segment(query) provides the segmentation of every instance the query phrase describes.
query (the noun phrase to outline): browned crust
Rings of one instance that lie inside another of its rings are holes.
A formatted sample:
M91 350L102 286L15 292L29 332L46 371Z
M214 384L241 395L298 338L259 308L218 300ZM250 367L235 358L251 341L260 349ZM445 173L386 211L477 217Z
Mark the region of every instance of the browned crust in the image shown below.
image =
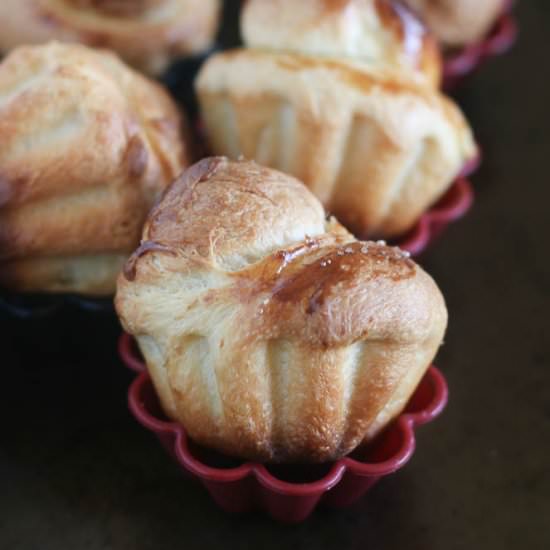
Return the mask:
M175 104L161 87L129 69L111 54L96 52L81 46L51 45L21 48L9 55L0 66L0 256L0 262L31 259L127 253L138 243L145 215L161 192L186 166L188 156L183 138L184 124ZM18 284L16 269L3 282L14 288L28 288L33 262L26 264L25 283ZM45 279L41 288L41 269L37 269L33 288L43 290L51 290Z
M405 5L393 0L306 0L302 3L297 3L292 0L248 0L242 15L242 22L245 44L249 47L339 58L348 58L388 66L398 71L424 76L426 80L436 86L440 86L442 62L437 41L414 14ZM357 38L357 24L362 25L362 34L369 37L363 41Z
M221 10L221 0L3 0L0 4L0 50L8 51L20 45L30 43L41 43L51 40L85 44L89 46L107 48L115 51L129 63L143 71L155 74L161 73L173 59L203 51L209 48L215 38Z
M116 304L123 326L138 339L167 415L182 423L196 441L235 456L270 461L326 461L346 454L365 439L375 436L403 407L440 345L446 324L446 311L442 296L431 278L401 251L381 243L358 242L334 220L327 221L320 205L298 180L247 161L232 162L220 157L204 160L187 171L169 190L151 213L145 227L142 245L130 259L128 273L119 277Z

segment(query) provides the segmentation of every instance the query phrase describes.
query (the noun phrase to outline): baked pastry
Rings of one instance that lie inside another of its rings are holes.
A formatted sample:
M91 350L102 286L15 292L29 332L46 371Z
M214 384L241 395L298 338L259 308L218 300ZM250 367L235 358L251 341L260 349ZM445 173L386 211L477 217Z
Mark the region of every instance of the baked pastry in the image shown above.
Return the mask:
M23 291L75 292L87 294L114 294L116 277L126 258L138 243L145 216L159 194L188 164L182 129L182 120L174 103L162 87L128 68L113 54L89 49L85 46L53 44L18 48L6 57L0 66L0 285Z
M0 5L0 50L8 51L22 44L43 43L52 40L82 43L91 46L112 49L129 63L139 69L152 74L160 74L173 59L204 51L212 44L217 30L221 4L220 0L1 0Z
M168 190L146 221L141 245L130 258L118 282L116 307L124 328L136 338L167 416L181 423L196 442L230 455L262 461L287 462L323 462L343 456L381 431L403 409L440 345L448 321L444 300L434 281L402 251L380 243L358 241L333 218L327 219L320 203L297 179L247 161L232 162L220 157L206 159L190 168Z
M297 30L288 37L286 15L277 20L276 10L267 9L272 0L249 0L243 13L244 29L248 47L212 56L201 69L196 84L205 125L213 151L236 159L241 155L294 175L303 181L341 222L360 236L394 237L407 231L427 208L441 197L465 164L477 154L469 126L456 106L436 89L432 78L399 64L387 62L385 56L372 62L370 54L343 55L343 51L362 52L362 40L355 48L343 42L360 31L351 32L357 18L345 16L362 10L391 9L388 2L368 0L309 0L303 5L325 6L325 18L333 18L336 22L316 25L313 17L309 25L297 15ZM260 31L265 23L261 8L272 18L271 28L262 39ZM290 9L290 0L277 0L280 13ZM315 44L322 43L322 30L327 30L326 41L315 55ZM384 50L385 39L380 38L379 49ZM374 51L365 40L365 52ZM298 3L292 3L294 12L299 11ZM346 32L345 21L351 26Z
M443 45L447 48L461 47L480 40L488 33L500 14L504 11L508 0L401 0L406 4L421 18Z
M436 86L441 82L441 60L437 42L413 14L400 3L386 0L302 0L298 3L287 0L248 0L242 12L242 33L245 44L258 49L293 52L317 56L364 61L374 65L381 65L412 73L416 76L425 78Z

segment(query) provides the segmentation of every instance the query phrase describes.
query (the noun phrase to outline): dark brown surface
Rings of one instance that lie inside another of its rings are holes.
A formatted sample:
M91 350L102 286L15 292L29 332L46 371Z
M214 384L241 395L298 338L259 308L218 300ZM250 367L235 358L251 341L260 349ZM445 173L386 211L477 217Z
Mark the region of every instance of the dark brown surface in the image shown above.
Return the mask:
M437 363L449 379L451 398L445 415L419 432L417 453L405 469L375 487L362 502L343 512L320 511L308 523L295 527L282 527L258 516L232 520L217 509L200 487L187 483L154 440L133 421L126 409L125 392L131 377L118 362L115 354L116 322L107 316L62 315L45 322L0 322L2 345L2 379L0 461L0 547L4 550L36 549L123 550L158 550L178 548L330 548L434 550L471 549L513 549L546 550L550 548L550 360L549 356L550 260L549 250L550 74L550 3L545 0L523 0L517 9L522 29L521 39L513 53L488 65L457 94L473 123L485 151L485 165L475 179L478 201L468 218L452 227L422 262L444 289L450 312L450 329Z

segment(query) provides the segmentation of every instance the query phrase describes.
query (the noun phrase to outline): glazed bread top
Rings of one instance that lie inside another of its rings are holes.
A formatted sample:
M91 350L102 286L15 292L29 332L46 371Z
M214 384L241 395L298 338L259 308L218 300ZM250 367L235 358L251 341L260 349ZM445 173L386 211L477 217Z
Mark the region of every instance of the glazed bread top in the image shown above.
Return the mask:
M506 0L403 0L407 5L418 14L438 39L447 47L459 47L480 40L490 29L499 15L510 2Z
M413 74L426 76L434 84L439 84L441 65L439 53L435 41L411 12L401 4L388 0L302 0L298 2L291 0L247 0L242 15L242 31L244 42L248 47L348 59L373 64L381 64L399 71L405 70Z
M300 182L292 177L247 161L231 162L221 156L197 163L169 188L162 200L152 211L144 228L142 244L127 262L125 273L119 277L117 308L124 324L132 334L179 332L184 325L203 332L221 330L223 316L232 317L232 329L225 337L241 345L256 339L296 338L311 346L329 347L346 345L360 339L389 339L403 343L429 340L434 331L440 334L446 323L446 311L442 297L433 280L403 252L380 243L358 241L332 218L328 220L320 203Z
M402 251L380 243L356 241L335 219L327 219L320 203L297 179L247 161L232 162L220 157L205 159L191 168L168 189L161 202L152 210L144 229L142 244L131 257L118 281L116 306L124 328L137 338L167 416L182 423L194 441L230 455L256 460L321 462L338 458L374 436L403 409L441 343L447 320L445 303L434 281Z
M220 0L1 0L0 5L0 50L8 51L20 45L58 40L66 42L78 42L95 47L112 49L132 65L148 73L157 74L163 71L172 59L182 56L204 51L212 44L216 33L221 5Z
M52 43L44 46L21 47L9 54L0 65L0 238L2 259L9 259L40 255L129 250L135 246L145 214L158 195L188 163L182 133L182 120L176 106L162 87L130 69L111 53L91 50L83 46ZM101 202L104 206L100 215L88 216Z

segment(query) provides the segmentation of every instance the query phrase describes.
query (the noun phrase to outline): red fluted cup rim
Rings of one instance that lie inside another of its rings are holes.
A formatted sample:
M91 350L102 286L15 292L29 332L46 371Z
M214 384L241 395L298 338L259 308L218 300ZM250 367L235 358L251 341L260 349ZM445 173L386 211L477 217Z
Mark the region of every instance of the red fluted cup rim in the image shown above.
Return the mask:
M151 407L151 395L155 395L151 380L142 361L137 354L132 338L125 333L120 337L119 348L121 358L127 367L138 374L130 386L128 394L128 404L133 415L140 424L160 438L167 437L173 442L172 454L181 465L194 476L204 482L233 483L252 478L257 483L269 491L281 495L305 497L310 496L319 496L337 486L346 472L356 476L378 478L394 473L407 463L415 451L415 428L432 421L441 414L448 400L448 390L445 378L434 365L429 368L403 412L391 425L399 443L390 455L377 460L363 460L358 454L354 453L332 463L327 473L317 480L304 482L291 482L278 478L268 469L268 465L256 462L244 461L237 466L228 468L219 468L203 462L190 450L190 441L183 426L167 419L159 412ZM378 457L378 438L369 446L367 457Z

